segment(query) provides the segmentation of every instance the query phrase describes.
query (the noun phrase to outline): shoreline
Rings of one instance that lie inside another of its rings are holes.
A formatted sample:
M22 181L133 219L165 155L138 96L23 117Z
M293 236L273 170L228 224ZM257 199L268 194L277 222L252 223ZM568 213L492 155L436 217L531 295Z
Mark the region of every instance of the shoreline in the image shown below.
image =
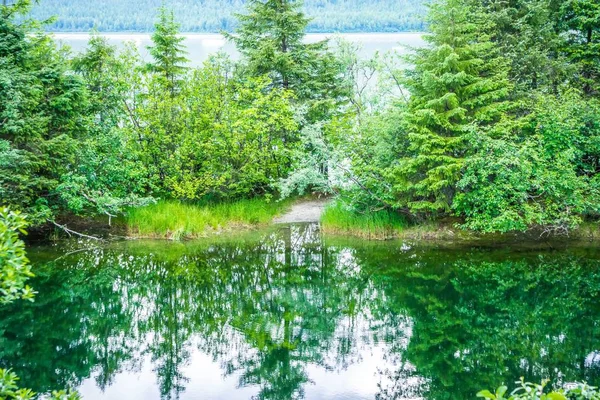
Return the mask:
M28 239L35 241L55 241L86 235L106 241L131 240L189 241L231 236L285 228L291 225L318 224L323 236L362 240L366 242L399 241L405 240L414 242L458 244L465 246L474 246L500 244L538 245L543 243L582 242L596 243L600 241L600 222L586 222L565 234L548 233L538 226L524 232L484 233L465 230L458 227L459 220L451 218L414 225L393 213L355 214L340 207L333 199L325 197L302 197L280 201L257 199L199 205L175 201L161 201L149 206L129 210L126 215L113 219L111 226L105 217L80 217L65 215L57 221L69 231L65 231L47 224L32 230Z
M141 232L122 219L113 222L111 227L104 222L90 219L73 219L64 222L69 228L81 233L97 237L106 242L155 240L169 242L187 242L199 240L210 240L228 238L234 239L251 234L268 232L269 230L286 229L290 226L297 225L317 224L325 239L355 240L372 243L409 241L417 245L440 245L470 247L505 245L516 247L549 246L576 244L598 244L600 240L600 223L587 223L572 231L567 235L540 235L540 231L500 233L479 233L467 231L441 224L416 225L384 234L367 230L347 230L328 228L321 222L297 222L281 223L276 221L266 222L246 223L232 220L214 227L210 227L191 233L182 234L179 230L171 230L164 232ZM52 242L74 239L63 232L44 229L33 232L26 239L27 243Z
M589 223L571 231L568 235L546 235L537 230L525 232L491 233L479 233L441 225L418 225L383 235L379 233L366 230L357 230L351 231L332 228L322 228L323 233L329 236L353 238L374 242L399 241L406 240L424 243L439 243L458 244L468 246L475 246L495 244L518 245L527 246L550 243L572 243L581 242L596 243L600 242L600 223Z

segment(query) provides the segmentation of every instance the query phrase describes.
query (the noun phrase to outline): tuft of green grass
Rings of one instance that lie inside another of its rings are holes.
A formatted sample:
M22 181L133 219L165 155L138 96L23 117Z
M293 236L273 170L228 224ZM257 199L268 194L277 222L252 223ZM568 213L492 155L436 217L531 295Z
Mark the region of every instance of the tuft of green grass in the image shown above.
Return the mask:
M347 206L340 201L336 201L327 206L322 216L321 221L322 230L327 233L350 235L364 238L380 240L398 237L401 231L405 229L408 225L405 219L397 213L387 210L382 210L363 214L356 211Z
M243 200L203 205L185 203L173 200L161 201L155 204L144 207L129 210L126 219L129 234L133 236L152 238L166 238L177 240L204 237L210 234L241 227L248 227L265 225L271 222L273 218L289 207L290 202L270 202L264 199Z

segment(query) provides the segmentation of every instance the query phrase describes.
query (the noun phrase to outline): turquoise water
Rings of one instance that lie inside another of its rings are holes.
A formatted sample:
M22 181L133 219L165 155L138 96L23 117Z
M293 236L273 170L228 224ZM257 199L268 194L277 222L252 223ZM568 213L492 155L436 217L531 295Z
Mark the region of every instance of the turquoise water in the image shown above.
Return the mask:
M316 225L299 225L232 238L181 243L153 242L125 242L68 254L94 244L70 243L29 249L37 276L31 283L38 292L35 303L19 302L0 308L0 367L12 367L21 378L21 384L41 393L64 387L78 388L84 399L389 399L412 398L437 399L473 399L477 391L524 378L535 382L548 377L555 385L582 380L600 384L600 250L582 247L544 250L517 248L471 248L391 242L380 243L322 237Z

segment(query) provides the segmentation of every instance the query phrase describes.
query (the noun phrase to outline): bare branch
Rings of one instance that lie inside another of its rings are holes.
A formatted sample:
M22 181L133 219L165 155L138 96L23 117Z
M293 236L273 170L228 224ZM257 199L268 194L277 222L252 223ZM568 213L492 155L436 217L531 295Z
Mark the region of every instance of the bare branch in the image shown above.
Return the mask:
M55 222L55 221L52 220L48 222L50 222L57 227L61 229L65 232L70 236L74 235L98 241L104 241L104 239L97 237L88 235L74 231L66 227L66 225L62 225Z

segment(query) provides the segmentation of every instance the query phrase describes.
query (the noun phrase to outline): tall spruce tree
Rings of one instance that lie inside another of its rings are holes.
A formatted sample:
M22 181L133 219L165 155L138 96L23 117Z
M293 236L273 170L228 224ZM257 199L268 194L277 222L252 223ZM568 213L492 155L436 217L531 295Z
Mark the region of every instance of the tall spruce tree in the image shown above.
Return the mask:
M411 94L406 115L406 127L409 146L404 156L393 170L395 181L394 189L398 205L416 213L443 214L450 211L456 187L468 148L467 135L482 129L488 129L501 119L502 115L510 106L506 99L510 91L508 77L509 67L506 59L500 56L488 33L492 26L486 14L465 0L443 0L432 5L429 13L430 33L425 38L430 46L418 50L408 59L415 67L407 71L405 84Z
M328 42L304 43L305 31L309 21L302 11L302 2L294 0L250 0L247 5L248 13L237 15L239 26L235 35L225 33L227 38L233 41L245 60L250 74L255 76L268 75L272 81L273 86L293 91L299 100L323 100L336 97L338 86L335 79L339 71L339 67L333 55L328 49Z
M271 81L270 90L282 89L293 92L296 106L301 115L301 128L316 124L322 124L338 112L341 104L349 99L349 93L341 78L342 64L329 49L328 40L311 43L305 42L305 32L309 20L302 11L302 2L295 0L249 0L246 14L237 15L240 24L235 34L225 34L228 39L234 42L243 57L243 62L248 74L253 77L268 76ZM308 140L309 136L298 133L294 139L300 142L299 162L294 167L294 174L300 172L303 176L307 160L313 166L311 182L327 182L329 173L327 161L323 159L313 140ZM314 139L318 135L318 142L325 144L329 141L323 130L315 126L308 129ZM306 175L299 179L306 182ZM313 189L320 185L309 185Z
M149 69L163 79L171 95L175 95L181 76L187 68L185 65L189 60L185 57L186 53L185 47L183 44L184 38L178 34L180 25L175 21L174 13L163 5L159 10L159 15L152 38L153 45L147 47L154 61L148 64Z
M159 15L152 38L153 45L148 47L153 61L147 65L151 75L145 88L146 92L142 101L134 114L142 123L134 124L142 151L143 158L148 174L148 180L158 187L163 185L173 167L172 158L177 148L178 138L184 128L181 124L182 103L186 101L184 97L179 95L185 90L187 64L186 53L183 43L184 38L179 35L179 25L175 20L173 11L168 9L163 5L159 10Z

